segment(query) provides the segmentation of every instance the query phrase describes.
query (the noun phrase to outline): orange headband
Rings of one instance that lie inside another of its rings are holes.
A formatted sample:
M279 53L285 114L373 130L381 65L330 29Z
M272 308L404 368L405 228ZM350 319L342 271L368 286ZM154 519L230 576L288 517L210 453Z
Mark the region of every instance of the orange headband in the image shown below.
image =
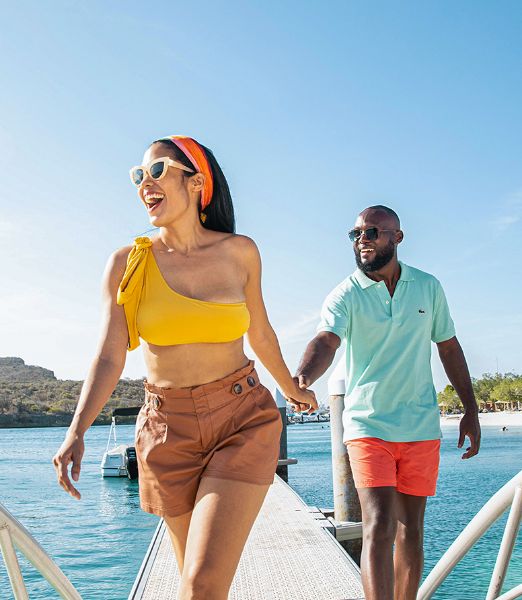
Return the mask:
M201 206L204 211L211 201L213 193L213 180L212 171L205 152L198 143L192 138L185 136L175 135L164 138L173 142L183 153L190 161L197 172L204 174L205 178L204 187L201 196Z

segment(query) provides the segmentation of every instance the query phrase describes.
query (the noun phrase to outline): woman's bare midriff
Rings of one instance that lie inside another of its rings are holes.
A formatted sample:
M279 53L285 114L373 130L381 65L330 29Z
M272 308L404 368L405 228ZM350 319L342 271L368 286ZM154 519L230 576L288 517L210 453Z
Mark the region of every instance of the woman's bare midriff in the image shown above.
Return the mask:
M160 387L171 388L190 387L200 385L221 379L227 375L247 365L249 360L244 353L243 344L243 338L234 341L224 343L188 344L169 346L160 346L142 342L142 346L147 372L147 381Z

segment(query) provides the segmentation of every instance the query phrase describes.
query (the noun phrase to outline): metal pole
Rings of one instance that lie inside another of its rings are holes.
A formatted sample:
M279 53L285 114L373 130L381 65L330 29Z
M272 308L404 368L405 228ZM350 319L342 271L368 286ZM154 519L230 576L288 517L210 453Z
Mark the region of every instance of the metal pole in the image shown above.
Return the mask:
M0 523L0 546L13 592L15 600L29 600L29 598L23 578L14 546L11 537L7 523Z
M283 460L288 458L287 451L287 419L286 400L278 389L275 390L275 398L281 417L283 427L280 438L280 445L279 460ZM283 479L288 484L288 465L284 464L277 467L276 471L277 475Z
M515 491L513 501L506 525L502 541L500 547L487 595L485 600L495 600L501 592L504 583L505 577L517 536L522 515L522 486L518 486Z
M17 521L0 503L0 524L6 524L12 537L12 542L17 549L23 554L44 577L63 599L68 600L81 600L80 594L76 591L71 583L60 569L45 552L39 544L25 528L22 524Z
M512 504L516 488L522 486L522 470L491 497L464 529L441 558L423 582L418 592L417 600L429 600L455 566L465 555L475 543L505 511Z
M358 495L354 483L347 450L343 442L343 430L342 417L344 409L344 395L331 395L329 399L330 407L330 420L332 455L332 464L334 507L334 517L336 521L347 522L361 522L362 516ZM362 545L362 539L340 542L354 560L359 564Z
M496 599L497 600L515 600L518 598L522 597L522 583L511 590L503 594Z

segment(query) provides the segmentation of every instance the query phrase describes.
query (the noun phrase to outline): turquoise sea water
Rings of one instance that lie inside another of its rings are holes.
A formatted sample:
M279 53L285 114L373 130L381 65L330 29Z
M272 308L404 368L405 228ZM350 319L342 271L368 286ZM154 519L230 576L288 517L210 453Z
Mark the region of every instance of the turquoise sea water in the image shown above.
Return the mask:
M105 479L100 476L99 465L107 441L108 427L94 427L86 435L86 449L79 486L83 496L79 503L66 495L57 485L50 460L63 439L65 428L0 429L0 500L32 533L71 579L85 600L123 600L127 598L158 519L139 510L138 484L125 478ZM481 454L470 461L462 461L456 446L456 427L444 428L438 495L428 502L426 521L426 573L430 569L466 524L492 494L522 468L522 428L511 428L505 433L494 427L485 427ZM289 456L298 458L299 464L290 467L290 483L309 504L324 507L332 506L332 491L329 424L297 424L288 428ZM505 523L505 516L479 543L433 597L437 600L477 600L484 598ZM23 558L21 562L31 600L59 598ZM504 590L522 581L522 543L518 540ZM0 599L13 599L4 566L0 559ZM119 441L131 442L133 426L118 426Z

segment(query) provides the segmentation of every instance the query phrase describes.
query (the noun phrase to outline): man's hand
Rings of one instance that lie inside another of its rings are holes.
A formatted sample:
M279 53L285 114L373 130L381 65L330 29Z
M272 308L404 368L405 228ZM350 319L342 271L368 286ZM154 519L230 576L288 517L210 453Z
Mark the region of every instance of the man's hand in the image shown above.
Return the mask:
M481 436L481 430L477 412L464 414L460 422L460 433L458 443L458 448L462 448L464 444L466 435L469 438L471 446L467 448L465 453L462 455L462 459L468 459L478 454L480 446Z
M318 405L315 394L312 390L308 390L305 385L300 382L298 377L294 377L293 381L295 385L295 389L284 394L286 399L292 406L297 413L307 412L307 414L311 414L318 409Z
M299 388L304 389L308 389L308 388L311 384L308 377L305 375L301 374L293 378L294 382L298 385Z

